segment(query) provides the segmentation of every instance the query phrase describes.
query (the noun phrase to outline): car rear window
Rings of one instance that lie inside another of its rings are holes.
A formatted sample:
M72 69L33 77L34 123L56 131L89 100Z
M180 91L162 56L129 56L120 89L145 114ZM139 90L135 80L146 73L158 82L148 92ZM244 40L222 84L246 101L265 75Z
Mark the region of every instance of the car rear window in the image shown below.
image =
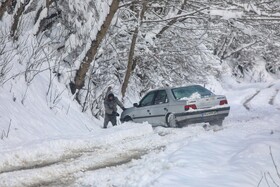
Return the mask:
M177 88L172 89L172 92L176 100L186 100L191 98L194 99L203 97L207 97L213 95L213 93L207 89L201 86L197 85L193 85L185 87Z

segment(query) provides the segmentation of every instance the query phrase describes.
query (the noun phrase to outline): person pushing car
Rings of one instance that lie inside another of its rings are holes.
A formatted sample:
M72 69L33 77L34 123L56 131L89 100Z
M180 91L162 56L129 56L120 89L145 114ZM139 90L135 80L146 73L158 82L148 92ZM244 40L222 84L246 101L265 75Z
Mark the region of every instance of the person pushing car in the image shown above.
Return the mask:
M122 108L122 110L126 110L126 109L123 105L119 100L118 98L114 96L114 95L111 91L111 87L109 87L106 94L104 101L105 112L105 116L104 121L103 128L107 128L109 122L111 122L113 126L115 126L117 125L117 121L116 117L120 115L117 112L117 105L121 107L119 108Z

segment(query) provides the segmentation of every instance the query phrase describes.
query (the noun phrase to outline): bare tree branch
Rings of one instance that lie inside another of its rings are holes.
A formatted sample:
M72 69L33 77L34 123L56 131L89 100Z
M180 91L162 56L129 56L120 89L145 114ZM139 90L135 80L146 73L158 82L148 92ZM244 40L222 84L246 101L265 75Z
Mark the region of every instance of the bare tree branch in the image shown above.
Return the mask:
M158 38L168 29L173 25L176 23L177 23L178 19L182 17L178 17L174 16L176 17L173 17L173 19L170 19L172 20L168 22L167 25L162 28L156 35L157 39ZM183 11L186 4L187 0L184 0L184 1L181 6L177 14L177 16L178 16L182 14ZM192 15L202 11L206 9L208 9L208 7L205 7L191 13L186 14L188 15ZM184 18L185 19L189 18L188 17L188 16ZM182 21L181 18L180 21Z
M222 59L225 59L242 50L246 48L248 48L257 43L259 41L254 41L248 44L246 44L238 48L233 51L232 51L227 54L222 56Z

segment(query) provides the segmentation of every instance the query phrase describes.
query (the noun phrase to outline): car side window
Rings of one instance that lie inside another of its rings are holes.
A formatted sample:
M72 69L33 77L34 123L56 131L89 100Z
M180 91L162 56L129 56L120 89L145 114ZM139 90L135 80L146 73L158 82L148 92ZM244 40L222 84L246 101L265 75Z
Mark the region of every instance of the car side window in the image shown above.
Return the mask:
M147 94L140 102L139 107L148 106L153 105L154 97L156 92L151 92Z
M167 94L165 90L162 90L158 91L154 101L155 106L156 105L166 103L168 102L168 99Z

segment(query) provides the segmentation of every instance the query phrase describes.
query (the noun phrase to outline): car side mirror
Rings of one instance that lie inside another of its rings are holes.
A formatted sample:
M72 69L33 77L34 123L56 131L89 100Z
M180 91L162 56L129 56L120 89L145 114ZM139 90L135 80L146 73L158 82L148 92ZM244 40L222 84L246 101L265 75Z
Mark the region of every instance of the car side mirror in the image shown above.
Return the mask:
M138 107L139 106L138 103L134 103L133 105L134 107Z

